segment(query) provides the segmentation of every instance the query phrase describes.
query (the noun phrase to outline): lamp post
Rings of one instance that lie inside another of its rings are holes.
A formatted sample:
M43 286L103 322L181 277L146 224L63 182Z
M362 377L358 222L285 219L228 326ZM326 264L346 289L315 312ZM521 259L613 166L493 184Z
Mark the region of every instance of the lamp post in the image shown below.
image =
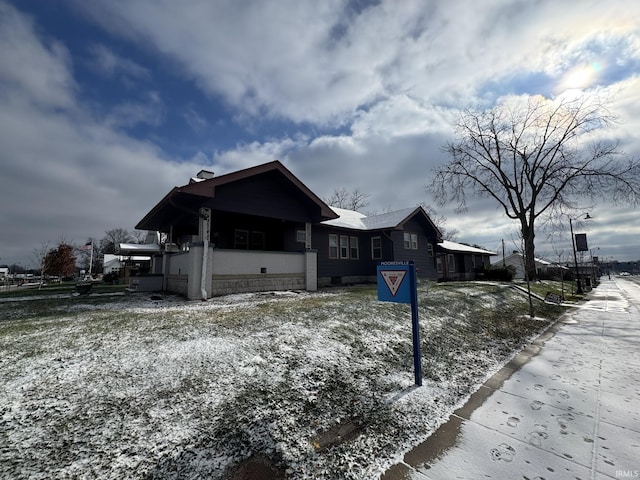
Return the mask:
M575 240L575 236L573 230L572 222L572 218L569 216L571 236L574 260L576 275L576 283L577 287L576 294L582 294L584 293L580 279L578 267L576 247ZM585 219L591 219L589 213L586 213ZM576 218L576 220L581 217L580 216Z

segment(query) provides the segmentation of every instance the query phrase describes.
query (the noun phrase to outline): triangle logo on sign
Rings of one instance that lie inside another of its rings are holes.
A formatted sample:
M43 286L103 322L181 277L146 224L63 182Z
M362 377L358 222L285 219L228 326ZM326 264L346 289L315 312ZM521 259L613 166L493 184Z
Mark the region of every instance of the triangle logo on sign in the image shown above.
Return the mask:
M406 275L407 271L405 270L381 270L380 273L391 294L395 297L398 291L400 286Z

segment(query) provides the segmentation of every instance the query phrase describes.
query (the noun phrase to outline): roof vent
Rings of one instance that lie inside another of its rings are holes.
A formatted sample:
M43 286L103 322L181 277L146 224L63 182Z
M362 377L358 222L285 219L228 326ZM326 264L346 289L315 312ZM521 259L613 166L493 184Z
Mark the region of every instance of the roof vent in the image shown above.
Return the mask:
M196 178L204 180L210 179L214 177L214 172L206 170L204 170L204 169L197 173Z

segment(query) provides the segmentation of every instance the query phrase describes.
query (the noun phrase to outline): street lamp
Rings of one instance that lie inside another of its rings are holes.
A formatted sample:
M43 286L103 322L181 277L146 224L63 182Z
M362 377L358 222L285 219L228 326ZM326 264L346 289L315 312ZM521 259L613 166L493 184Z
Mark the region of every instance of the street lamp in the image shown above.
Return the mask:
M582 294L584 293L580 279L578 267L576 248L574 232L573 233L572 219L573 218L569 217L571 235L574 260L576 274L577 294ZM586 213L585 219L591 219L589 213ZM582 215L580 215L576 220L580 218Z

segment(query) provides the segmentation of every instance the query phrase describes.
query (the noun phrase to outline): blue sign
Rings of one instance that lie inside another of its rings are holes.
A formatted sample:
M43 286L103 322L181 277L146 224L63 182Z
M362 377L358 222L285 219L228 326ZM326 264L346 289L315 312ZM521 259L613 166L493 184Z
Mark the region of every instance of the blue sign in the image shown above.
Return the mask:
M414 266L408 262L380 262L377 268L377 278L378 300L399 303L411 303L411 280L410 269Z
M380 262L377 267L377 282L378 300L391 302L411 304L412 330L415 386L422 386L422 370L417 295L416 269L413 261L405 261L395 262L391 261L389 262Z

